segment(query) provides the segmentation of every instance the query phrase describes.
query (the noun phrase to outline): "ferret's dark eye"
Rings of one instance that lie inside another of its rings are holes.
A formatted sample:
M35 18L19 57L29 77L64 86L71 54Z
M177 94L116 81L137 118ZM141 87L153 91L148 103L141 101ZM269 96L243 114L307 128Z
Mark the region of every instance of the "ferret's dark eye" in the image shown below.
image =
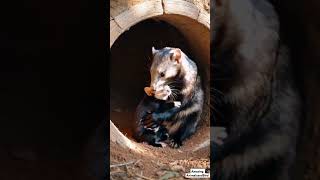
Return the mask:
M161 77L164 77L165 75L162 71L160 74Z

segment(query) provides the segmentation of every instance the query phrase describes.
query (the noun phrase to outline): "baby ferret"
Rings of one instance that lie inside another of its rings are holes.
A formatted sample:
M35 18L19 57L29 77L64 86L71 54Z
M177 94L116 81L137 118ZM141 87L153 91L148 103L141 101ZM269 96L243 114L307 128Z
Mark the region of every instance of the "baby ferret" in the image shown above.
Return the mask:
M149 88L145 88L146 93L147 93L136 108L135 119L136 117L136 126L134 134L134 138L139 142L146 142L150 145L158 147L162 147L165 145L161 142L167 140L169 136L166 128L161 125L161 121L158 119L164 118L171 118L176 110L182 104L178 101L160 100L151 95ZM153 113L161 113L161 117L157 117L157 121L153 117Z

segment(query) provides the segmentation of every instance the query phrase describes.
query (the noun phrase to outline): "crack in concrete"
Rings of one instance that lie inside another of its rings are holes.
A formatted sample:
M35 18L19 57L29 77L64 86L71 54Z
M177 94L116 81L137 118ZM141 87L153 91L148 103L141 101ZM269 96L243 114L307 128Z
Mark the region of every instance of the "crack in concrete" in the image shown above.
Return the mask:
M123 29L120 25L116 20L114 17L113 20L117 26L121 29L122 32L123 30Z

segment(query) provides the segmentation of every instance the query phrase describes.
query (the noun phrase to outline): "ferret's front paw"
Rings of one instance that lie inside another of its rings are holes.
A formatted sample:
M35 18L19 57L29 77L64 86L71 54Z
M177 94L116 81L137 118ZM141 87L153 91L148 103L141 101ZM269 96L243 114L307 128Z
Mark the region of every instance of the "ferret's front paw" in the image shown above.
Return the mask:
M153 120L154 113L152 114L148 114L145 118L145 119L140 120L139 124L146 128L155 128L159 125L158 124L157 122Z
M181 102L179 101L175 101L173 102L175 107L180 107L181 106Z
M163 142L159 142L156 144L160 145L157 147L162 147L163 148L167 146L167 144Z
M178 140L171 139L169 144L170 146L171 147L175 149L180 148L182 146L182 142Z

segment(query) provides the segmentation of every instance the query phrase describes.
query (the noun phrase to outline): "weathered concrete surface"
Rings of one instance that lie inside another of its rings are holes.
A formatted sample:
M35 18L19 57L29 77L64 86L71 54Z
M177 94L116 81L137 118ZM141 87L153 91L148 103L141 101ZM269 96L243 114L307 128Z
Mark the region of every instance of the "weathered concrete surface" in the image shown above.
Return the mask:
M191 18L208 28L209 28L210 24L209 5L209 0L112 0L110 3L110 48L114 42L123 32L127 30L132 26L139 22L149 18L154 17L160 16L168 14L175 15L179 15ZM177 26L174 21L172 25ZM192 28L191 26L188 28Z

